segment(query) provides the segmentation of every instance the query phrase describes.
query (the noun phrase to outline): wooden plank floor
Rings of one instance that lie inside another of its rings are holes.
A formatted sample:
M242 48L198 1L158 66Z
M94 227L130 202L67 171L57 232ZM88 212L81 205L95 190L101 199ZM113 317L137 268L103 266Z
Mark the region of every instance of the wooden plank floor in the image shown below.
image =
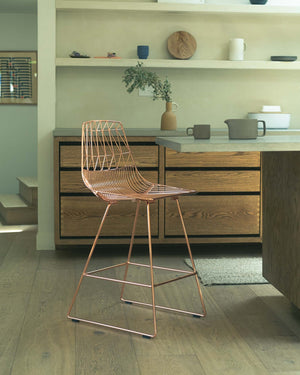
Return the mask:
M86 258L87 251L35 251L35 232L22 232L18 233L0 233L0 375L89 375L93 374L110 375L118 374L165 375L220 375L293 375L300 374L300 313L282 295L269 285L202 287L208 313L204 320L158 311L158 335L153 341L132 335L72 322L66 318L66 313ZM77 313L97 316L100 312L109 322L115 320L131 328L151 328L151 314L149 310L119 303L120 285L102 282L88 280L83 285L74 309ZM180 307L199 308L195 285L191 278L156 289L158 302ZM184 267L181 256L165 254L155 256L155 262L173 267ZM96 253L94 265L117 263L121 257L121 251L112 256L106 250L105 254ZM149 298L144 288L126 287L128 295L134 294L141 298ZM144 275L133 268L130 276L140 281L145 279ZM140 251L135 260L144 261L146 257ZM158 273L157 278L165 277Z

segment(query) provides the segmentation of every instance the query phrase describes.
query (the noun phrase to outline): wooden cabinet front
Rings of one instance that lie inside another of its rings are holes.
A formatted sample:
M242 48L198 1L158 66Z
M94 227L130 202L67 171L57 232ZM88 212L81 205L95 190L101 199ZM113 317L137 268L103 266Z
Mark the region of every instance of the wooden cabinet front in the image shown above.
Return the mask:
M183 197L179 200L188 234L190 236L215 236L217 241L219 236L250 236L259 234L259 217L260 201L259 196L221 195L204 196L198 195L196 196ZM167 200L165 208L165 232L166 236L174 236L183 235L179 219L175 202L171 200Z
M103 201L94 196L63 196L61 199L61 237L86 238L94 238L96 234L107 204ZM136 204L130 201L124 201L116 204L111 207L103 227L101 236L113 238L124 237L130 237L132 229L135 214ZM142 202L139 212L139 218L136 229L136 236L142 236L147 237L146 205ZM158 236L158 205L157 202L151 205L151 228L153 236Z
M157 168L158 164L158 146L135 142L137 144L131 144L130 148L135 161L138 167L142 168L149 167ZM74 168L80 167L81 163L81 148L80 144L62 144L60 147L60 167L63 168L73 167Z
M81 175L81 152L80 137L57 137L55 142L55 222L56 242L57 246L77 243L82 244L90 244L94 239L107 203L93 195L89 189L84 185ZM130 238L135 214L136 203L131 201L125 201L112 205L103 227L101 237L107 243L119 243L126 242ZM159 147L153 142L154 138L129 137L128 139L134 159L142 175L147 179L156 183L159 179L158 165ZM147 225L145 204L141 203L136 231L136 236L138 240L142 238L147 242ZM151 228L154 239L159 235L158 223L159 205L157 201L150 206L151 218Z
M208 168L244 168L248 167L255 168L253 167L260 168L260 152L224 152L188 153L181 153L170 149L166 149L166 168L173 167L180 168L184 169L189 167Z
M233 170L229 171L197 170L181 171L175 170L177 171L166 171L166 184L175 186L177 185L184 188L197 190L195 191L205 193L216 192L260 192L260 171L254 170L249 171Z
M230 238L234 241L261 241L260 214L261 198L260 193L261 187L260 152L202 153L180 153L167 149L165 159L165 180L166 184L172 185L195 190L197 194L187 197L182 197L180 200L187 231L190 236L202 238L213 238L217 242ZM178 219L177 208L173 201L165 201L165 237L182 237L179 233L180 223Z
M259 152L197 153L180 153L155 145L153 137L128 137L133 155L141 174L148 180L174 186L196 190L196 195L180 197L180 202L187 231L191 241L195 243L214 242L261 242L261 176ZM106 206L105 202L95 197L83 184L80 167L81 159L80 137L55 137L55 236L56 246L80 244L91 244L96 233ZM151 205L151 227L154 243L182 243L184 239L175 202L171 198L158 201ZM112 206L103 228L101 239L102 243L128 243L131 235L136 205L133 201L125 201ZM142 202L136 230L136 243L147 243L146 206Z
M81 175L81 171L75 171L61 170L60 173L60 189L61 193L90 193L90 191L84 184ZM158 180L158 171L153 170L142 170L141 172L142 176L150 181L156 182L157 184Z

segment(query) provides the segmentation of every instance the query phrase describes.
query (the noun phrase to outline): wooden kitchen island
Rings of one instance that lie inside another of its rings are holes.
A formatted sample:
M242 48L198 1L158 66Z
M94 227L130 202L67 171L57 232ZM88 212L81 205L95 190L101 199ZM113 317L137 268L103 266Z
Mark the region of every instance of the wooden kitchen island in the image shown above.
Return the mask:
M300 309L300 151L300 136L297 131L274 135L270 135L254 140L229 140L227 135L221 136L214 136L208 140L195 140L191 137L156 137L156 144L183 153L226 152L261 152L262 188L263 252L263 276L295 305Z
M185 128L174 131L161 131L157 129L130 129L126 131L133 156L142 175L151 181L195 190L197 194L181 198L181 207L191 243L195 244L214 243L251 243L262 244L261 198L261 152L211 152L194 154L178 152L155 144L156 137L165 136L185 136ZM55 244L57 249L81 245L91 245L99 224L99 216L103 214L106 204L94 196L83 183L80 172L81 128L55 129L54 136ZM175 202L170 199L156 201L151 210L151 219L153 242L159 245L185 243L184 234L177 230L180 224ZM101 244L129 244L135 208L131 203L122 202L113 208L101 235ZM143 204L140 211L141 218L136 229L136 243L147 244L146 210ZM217 134L225 132L216 130Z

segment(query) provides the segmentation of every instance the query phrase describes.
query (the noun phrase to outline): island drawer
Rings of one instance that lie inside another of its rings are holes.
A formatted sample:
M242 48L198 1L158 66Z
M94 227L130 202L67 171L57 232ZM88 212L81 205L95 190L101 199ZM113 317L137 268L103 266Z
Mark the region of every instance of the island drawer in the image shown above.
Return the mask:
M256 195L250 195L246 196L242 195L221 195L203 196L188 196L180 198L180 203L188 235L191 236L231 236L260 235L260 221L259 217L260 207L260 196ZM174 200L166 200L165 209L165 236L177 236L181 234L180 230L180 220L178 216L176 204Z
M260 168L260 152L217 152L195 153L181 153L170 149L166 149L165 162L166 168L186 168L190 167L207 168Z
M172 170L173 171L166 170L166 184L181 187L188 189L193 189L199 192L260 192L260 170L188 170L184 171Z
M84 185L81 174L81 171L72 171L60 170L60 193L91 193L91 191ZM142 170L141 172L142 176L152 182L157 183L158 181L158 170Z
M103 214L107 205L108 204L94 196L62 196L60 199L61 212L60 216L61 232L61 237L95 237ZM136 205L129 201L124 201L112 206L104 224L101 236L108 237L130 237L131 235L135 213ZM146 204L141 204L136 230L136 236L147 236ZM158 236L158 206L157 202L151 205L151 228L153 236Z
M157 168L158 162L158 146L154 145L144 144L142 143L138 145L132 144L130 145L131 151L135 162L138 167L143 168ZM60 146L60 168L80 168L81 164L81 145L64 144Z

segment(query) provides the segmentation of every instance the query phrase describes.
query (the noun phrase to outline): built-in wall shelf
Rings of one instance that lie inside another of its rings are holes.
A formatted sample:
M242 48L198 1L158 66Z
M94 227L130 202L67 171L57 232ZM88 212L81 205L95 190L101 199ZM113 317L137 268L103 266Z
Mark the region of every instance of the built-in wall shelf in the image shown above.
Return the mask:
M56 0L56 9L60 11L67 10L65 11L74 10L91 10L114 11L146 12L185 13L205 13L209 14L211 13L222 14L226 13L229 14L233 13L238 14L287 14L285 15L300 14L300 6L253 5L232 5L202 4L177 4L149 2L118 2L108 1L86 0Z
M254 70L300 70L300 61L292 62L259 61L240 61L218 60L186 60L164 59L149 59L145 60L142 60L144 67L155 68L165 68L208 69L234 69L241 70L239 69ZM112 68L117 67L126 67L135 66L139 60L135 59L115 59L83 58L56 58L56 67L108 67Z

